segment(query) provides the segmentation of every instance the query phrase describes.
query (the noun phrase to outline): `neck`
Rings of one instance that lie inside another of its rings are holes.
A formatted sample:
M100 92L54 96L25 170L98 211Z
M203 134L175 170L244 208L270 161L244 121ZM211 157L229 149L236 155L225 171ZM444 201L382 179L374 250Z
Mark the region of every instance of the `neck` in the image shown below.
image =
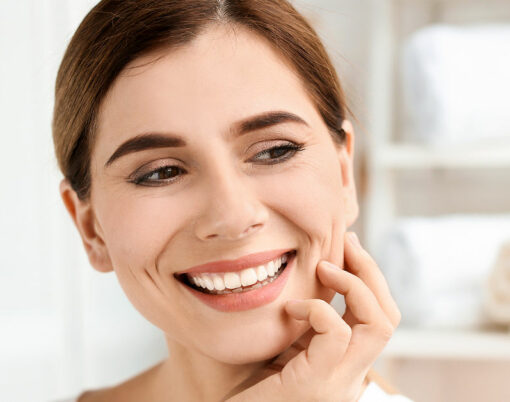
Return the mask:
M155 402L171 402L175 401L184 402L193 401L215 402L224 401L229 397L239 393L266 377L267 373L260 369L269 363L266 361L243 365L226 364L194 351L188 349L177 343L167 339L167 343L171 352L169 358L135 377L117 386L85 392L79 398L79 402L99 402L108 401L137 402L141 400L149 400ZM381 382L376 379L381 377L371 369L365 378L360 391L360 396L367 386L369 381L375 381L381 386Z
M161 363L155 379L155 385L158 390L157 394L161 395L161 401L212 401L216 402L221 401L235 388L239 392L244 388L239 385L268 363L265 361L247 364L231 364L218 361L195 350L191 350L172 340L167 338L169 353L169 358Z

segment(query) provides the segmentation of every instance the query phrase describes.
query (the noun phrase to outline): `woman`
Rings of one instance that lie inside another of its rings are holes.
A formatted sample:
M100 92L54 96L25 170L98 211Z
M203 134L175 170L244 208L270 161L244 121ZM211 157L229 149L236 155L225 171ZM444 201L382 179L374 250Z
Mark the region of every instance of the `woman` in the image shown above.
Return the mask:
M61 196L79 232L92 266L100 272L114 271L127 297L141 314L164 332L171 357L145 372L119 385L83 393L78 401L348 401L390 398L372 379L375 374L370 369L400 321L400 313L375 262L346 230L357 219L358 209L353 172L354 135L337 75L315 32L286 0L138 0L103 0L85 17L69 44L58 72L53 127L56 154L62 171ZM345 296L347 310L342 319L329 304L336 292Z

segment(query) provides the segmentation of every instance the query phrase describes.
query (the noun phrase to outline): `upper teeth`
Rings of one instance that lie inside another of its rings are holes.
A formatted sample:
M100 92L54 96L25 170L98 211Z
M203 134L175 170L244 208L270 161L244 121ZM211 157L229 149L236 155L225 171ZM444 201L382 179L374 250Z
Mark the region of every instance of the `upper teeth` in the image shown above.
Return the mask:
M212 290L236 289L242 286L249 286L254 284L258 281L263 281L268 277L274 276L281 266L281 265L287 261L287 256L286 254L266 264L255 267L247 268L237 272L213 273L188 274L188 278L196 285L205 289Z

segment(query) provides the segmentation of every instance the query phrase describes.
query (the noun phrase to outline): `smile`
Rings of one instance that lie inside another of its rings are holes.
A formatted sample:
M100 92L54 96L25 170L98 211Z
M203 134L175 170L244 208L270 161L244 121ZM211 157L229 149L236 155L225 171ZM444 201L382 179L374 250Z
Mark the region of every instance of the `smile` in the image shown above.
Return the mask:
M244 292L262 287L276 279L287 266L287 260L293 252L289 252L265 264L254 267L247 268L241 271L236 272L192 274L186 274L189 284L199 291L210 294L223 294Z
M177 276L177 278L191 294L207 305L217 310L227 312L248 310L269 303L277 298L281 292L289 276L289 271L296 259L297 250L292 250L264 264L233 272L223 272L185 273Z

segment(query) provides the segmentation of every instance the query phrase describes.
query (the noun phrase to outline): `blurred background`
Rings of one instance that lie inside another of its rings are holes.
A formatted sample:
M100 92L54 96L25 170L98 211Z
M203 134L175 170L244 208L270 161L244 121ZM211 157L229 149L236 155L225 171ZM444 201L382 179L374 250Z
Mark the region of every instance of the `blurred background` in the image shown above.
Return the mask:
M510 0L302 0L293 2L310 20L326 44L344 86L356 131L356 180L362 215L353 228L381 267L402 312L402 321L374 368L414 401L510 401L510 162ZM90 267L78 234L61 201L57 190L61 176L54 157L50 128L56 72L69 38L96 0L1 0L0 5L0 110L3 133L0 160L3 184L0 197L0 401L47 401L123 381L168 356L161 332L139 315L123 294L113 273L101 274ZM340 296L333 301L340 314L345 306Z

